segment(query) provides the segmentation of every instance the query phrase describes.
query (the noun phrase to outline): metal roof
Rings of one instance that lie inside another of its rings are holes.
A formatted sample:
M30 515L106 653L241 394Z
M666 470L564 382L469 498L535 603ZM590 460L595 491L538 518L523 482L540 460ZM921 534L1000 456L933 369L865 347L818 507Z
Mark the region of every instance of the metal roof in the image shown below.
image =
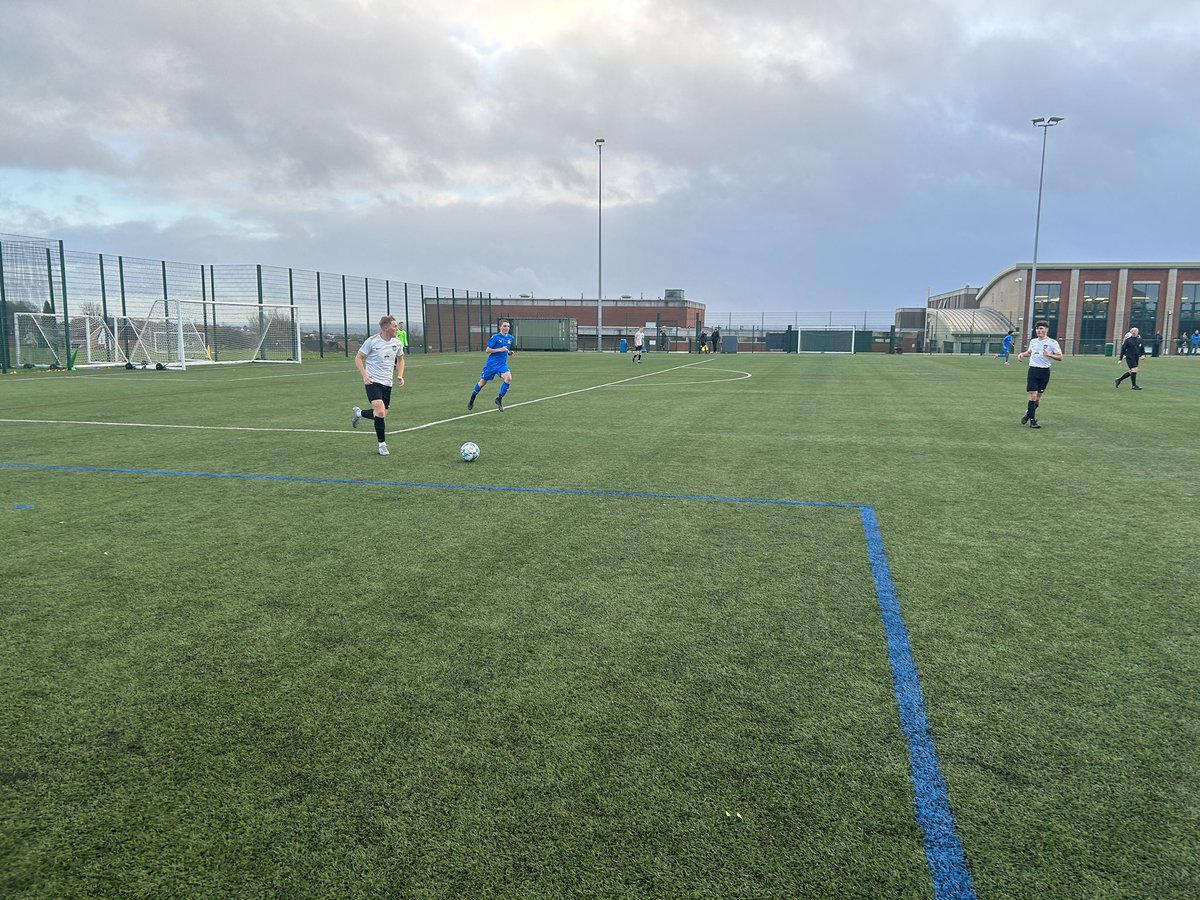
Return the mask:
M1000 311L988 306L976 309L929 309L928 314L938 321L936 327L938 332L967 335L984 335L988 334L1003 335L1010 329L1014 329L1015 325Z

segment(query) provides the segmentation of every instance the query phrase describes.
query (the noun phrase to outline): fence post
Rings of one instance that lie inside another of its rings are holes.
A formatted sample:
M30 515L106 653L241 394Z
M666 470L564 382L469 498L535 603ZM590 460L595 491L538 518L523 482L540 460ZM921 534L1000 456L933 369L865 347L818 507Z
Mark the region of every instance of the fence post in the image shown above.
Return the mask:
M438 353L444 353L441 315L440 292L435 285L435 296L437 313L438 329ZM422 286L422 293L424 296L424 286Z
M3 262L3 243L0 241L0 372L7 374L9 367L9 352L7 323L8 319Z
M58 240L61 291L64 321L65 357L67 370L73 369L73 360L70 341L70 322L68 305L64 241Z
M348 337L348 315L346 285L346 278L343 274L341 278L343 318L343 327L344 355L349 358Z
M319 338L319 358L324 359L324 333L322 304L321 287L321 274L318 270L316 273L316 290Z
M295 309L293 274L293 270L290 266L288 269L289 289L289 300L290 314L292 318L292 323L295 328L301 332L299 336L298 345L302 360L303 350L303 335L300 321Z
M48 311L43 308L42 312L56 313L55 300L55 292L52 267L52 259L50 247L45 247L46 259L46 267L49 289L49 301L50 308Z
M410 322L409 309L409 282L403 282L404 288L404 296L405 318L406 323ZM427 329L425 325L424 307L422 303L422 344L423 352L427 354L428 350Z
M106 280L104 260L103 252L98 255L100 282L102 302L102 318L107 320L108 316L107 305Z
M264 306L264 297L262 271L262 264L256 264L257 291L259 308L258 312L259 326L259 337L261 343L266 329ZM266 359L265 350L260 346L258 359Z
M466 332L467 352L471 352L471 333L470 304L470 292L468 289L466 297L466 305L465 309L466 315Z

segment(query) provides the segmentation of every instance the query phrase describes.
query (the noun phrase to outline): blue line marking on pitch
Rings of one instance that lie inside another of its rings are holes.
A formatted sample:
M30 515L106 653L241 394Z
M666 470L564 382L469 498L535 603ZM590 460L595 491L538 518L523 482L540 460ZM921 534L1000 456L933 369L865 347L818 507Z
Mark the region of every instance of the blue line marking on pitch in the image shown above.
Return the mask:
M33 508L33 504L20 504L13 507L14 510L28 510Z
M0 468L71 472L148 475L319 484L375 486L564 495L606 496L718 502L726 503L857 509L859 504L754 498L741 498L658 492L492 486L322 477L139 469L110 467L22 464L0 462Z
M892 578L875 510L869 506L861 506L861 515L876 592L883 619L895 692L899 707L901 726L908 744L917 818L924 836L925 853L933 878L936 898L975 898L974 888L949 802L947 786L941 772L933 736L928 722L924 698L899 600Z
M917 819L924 837L924 848L933 883L935 897L941 900L975 900L976 894L950 804L927 715L924 697L875 510L869 505L846 503L749 498L634 491L546 488L531 488L232 473L219 473L82 466L0 463L0 468L63 472L127 474L318 484L469 490L517 493L643 498L799 507L859 509L878 602L883 622L901 727L908 745Z

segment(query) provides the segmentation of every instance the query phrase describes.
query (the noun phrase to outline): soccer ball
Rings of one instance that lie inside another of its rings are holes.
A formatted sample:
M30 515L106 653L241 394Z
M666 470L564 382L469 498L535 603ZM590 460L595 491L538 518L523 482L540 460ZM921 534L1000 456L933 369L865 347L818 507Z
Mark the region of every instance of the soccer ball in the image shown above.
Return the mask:
M460 455L463 460L467 462L472 462L478 459L480 454L480 448L473 442L465 442L460 449Z

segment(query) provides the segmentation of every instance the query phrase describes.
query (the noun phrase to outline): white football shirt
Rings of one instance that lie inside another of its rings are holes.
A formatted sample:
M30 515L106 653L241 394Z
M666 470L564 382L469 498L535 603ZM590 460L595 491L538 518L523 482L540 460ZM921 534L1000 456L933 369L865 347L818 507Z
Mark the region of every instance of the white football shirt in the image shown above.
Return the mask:
M403 355L403 346L397 337L387 340L376 334L368 338L357 352L364 357L364 366L373 383L388 386L393 384L396 358Z
M1034 339L1029 344L1030 354L1029 364L1031 367L1046 368L1051 366L1052 358L1046 353L1061 354L1060 346L1054 338Z

